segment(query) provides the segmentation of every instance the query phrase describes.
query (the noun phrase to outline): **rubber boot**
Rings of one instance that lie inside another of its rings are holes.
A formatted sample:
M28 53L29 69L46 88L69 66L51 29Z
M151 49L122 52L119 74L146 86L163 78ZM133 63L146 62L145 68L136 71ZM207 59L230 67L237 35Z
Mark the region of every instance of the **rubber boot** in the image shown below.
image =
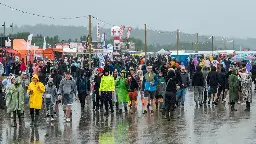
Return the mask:
M158 104L159 106L158 102L154 103L156 104L156 110L158 110Z
M128 110L127 106L124 107L126 114L128 111Z
M34 127L34 114L31 115L31 120L30 127Z
M250 111L250 102L247 102L246 100L246 107L245 111Z
M231 111L236 111L238 110L234 108L235 104L233 102L231 105Z
M35 117L34 126L37 127L38 125L37 124L39 119L39 115L35 115Z
M120 110L119 109L118 105L119 107L119 105L117 101L115 105L116 105L116 111Z
M166 111L166 117L167 121L170 121L170 118L169 111Z
M21 111L18 111L19 124L21 127L22 123L22 119L23 117L22 116L24 113L25 112L21 113Z

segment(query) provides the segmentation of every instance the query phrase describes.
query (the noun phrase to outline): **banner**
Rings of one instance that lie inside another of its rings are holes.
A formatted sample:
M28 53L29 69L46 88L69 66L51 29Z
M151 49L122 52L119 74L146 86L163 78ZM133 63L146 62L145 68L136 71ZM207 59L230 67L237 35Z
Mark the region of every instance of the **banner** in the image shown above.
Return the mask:
M127 41L130 37L131 31L132 31L132 27L128 27L127 36L126 35Z
M97 40L100 41L101 41L100 30L100 23L98 23L97 26Z
M123 33L125 26L123 25L121 25L119 32L119 38L122 42Z
M45 51L46 47L46 40L44 36L43 48Z
M27 49L28 51L31 47L31 43L33 35L34 34L30 34L28 37L27 44Z

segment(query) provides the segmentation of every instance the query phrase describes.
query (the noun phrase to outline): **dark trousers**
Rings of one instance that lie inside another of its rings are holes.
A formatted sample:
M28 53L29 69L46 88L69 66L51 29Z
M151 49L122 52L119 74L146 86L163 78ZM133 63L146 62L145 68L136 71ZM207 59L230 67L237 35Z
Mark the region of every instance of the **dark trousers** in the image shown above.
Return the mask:
M95 99L93 99L94 108L96 105L97 108L101 107L102 109L103 105L103 97L99 96L99 91L97 90L94 91L95 97Z
M19 110L15 110L17 111L13 111L13 118L15 122L16 120L16 114L17 114L20 121L21 117L21 111Z
M34 121L35 115L38 116L39 116L39 111L41 110L38 109L30 108L30 113L32 121Z
M105 92L101 92L101 96L103 97L104 101L105 109L108 114L109 111L109 105L112 112L113 111L113 107L112 96L112 92L106 91Z
M172 92L166 92L165 97L165 110L166 112L173 111L175 107L176 99L176 93Z
M225 86L219 86L217 96L219 100L221 100L221 102L224 98L225 92ZM222 97L220 97L221 93L222 91L223 93L222 99L219 99Z
M81 102L81 107L84 108L85 106L85 101L87 94L88 93L85 92L81 93L77 96L79 96L80 104Z
M5 105L4 96L3 98L3 93L0 93L0 108L3 109L4 109Z

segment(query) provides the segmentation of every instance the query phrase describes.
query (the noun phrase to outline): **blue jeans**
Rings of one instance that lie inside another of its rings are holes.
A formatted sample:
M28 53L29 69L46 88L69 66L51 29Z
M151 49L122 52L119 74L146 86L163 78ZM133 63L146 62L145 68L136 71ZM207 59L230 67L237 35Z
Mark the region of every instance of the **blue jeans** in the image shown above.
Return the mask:
M177 91L176 96L176 100L178 103L179 99L180 97L181 99L181 104L184 105L186 92L186 88L181 88Z

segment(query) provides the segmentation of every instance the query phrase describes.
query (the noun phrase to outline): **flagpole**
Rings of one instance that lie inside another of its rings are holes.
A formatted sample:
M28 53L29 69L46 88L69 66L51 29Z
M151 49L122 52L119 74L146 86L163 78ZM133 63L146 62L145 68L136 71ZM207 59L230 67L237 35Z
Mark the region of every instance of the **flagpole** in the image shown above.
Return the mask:
M34 61L36 59L35 56L35 42L34 44L34 48L33 46L34 50L34 55L33 53Z

